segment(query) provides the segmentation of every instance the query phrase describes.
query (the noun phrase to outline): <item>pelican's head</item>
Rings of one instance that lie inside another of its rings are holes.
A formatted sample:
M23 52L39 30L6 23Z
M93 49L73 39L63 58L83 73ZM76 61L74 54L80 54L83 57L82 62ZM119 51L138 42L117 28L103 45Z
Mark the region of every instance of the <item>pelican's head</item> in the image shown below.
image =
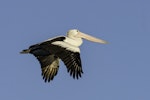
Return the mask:
M67 36L70 38L75 38L73 39L78 38L82 38L88 40L92 42L103 43L101 44L106 44L108 43L104 40L91 36L87 34L83 33L76 29L71 29L73 30L69 30L67 33Z
M71 29L73 30L69 30L67 33L67 36L71 38L76 38L77 33L78 35L79 30L75 29Z

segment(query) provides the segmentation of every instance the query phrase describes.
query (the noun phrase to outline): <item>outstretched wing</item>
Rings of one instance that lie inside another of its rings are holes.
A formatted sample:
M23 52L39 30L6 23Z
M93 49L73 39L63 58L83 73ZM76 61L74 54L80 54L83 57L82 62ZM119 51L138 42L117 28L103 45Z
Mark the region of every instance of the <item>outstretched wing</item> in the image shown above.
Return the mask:
M59 58L54 55L50 55L46 56L36 56L36 57L39 61L41 65L43 79L44 79L46 83L48 81L49 83L51 79L52 81L55 75L56 77L59 67Z
M77 80L80 76L81 77L82 72L83 74L82 67L80 58L80 54L76 52L77 53L73 53L67 50L67 52L65 49L64 53L65 55L58 54L61 58L65 65L66 65L67 69L71 76L73 76L73 78L77 78Z
M49 50L50 50L51 53L54 54L62 60L66 66L68 71L73 78L77 78L77 80L80 76L81 77L82 72L83 74L81 61L80 57L80 53L79 53L80 51L78 47L75 47L66 43L61 41L53 42L50 44L49 41L45 42L40 44L42 48L42 45L44 49Z

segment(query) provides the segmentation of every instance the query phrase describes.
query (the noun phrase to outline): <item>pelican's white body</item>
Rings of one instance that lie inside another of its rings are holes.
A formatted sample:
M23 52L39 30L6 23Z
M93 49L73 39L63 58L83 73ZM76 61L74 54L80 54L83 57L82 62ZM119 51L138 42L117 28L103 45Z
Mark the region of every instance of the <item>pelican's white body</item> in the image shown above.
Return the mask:
M58 41L51 43L54 45L58 45L64 48L66 48L66 50L69 50L73 52L79 52L80 54L80 50L79 47L83 42L81 38L71 39L73 38L64 37L67 38L63 41Z

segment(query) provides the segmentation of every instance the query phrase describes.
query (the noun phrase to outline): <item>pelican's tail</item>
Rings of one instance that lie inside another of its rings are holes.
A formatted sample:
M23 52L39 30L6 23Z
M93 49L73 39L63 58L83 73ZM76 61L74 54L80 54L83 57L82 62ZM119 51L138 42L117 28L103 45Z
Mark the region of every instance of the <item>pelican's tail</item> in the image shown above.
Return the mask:
M26 49L24 50L23 50L19 53L21 54L25 54L30 53L30 49Z

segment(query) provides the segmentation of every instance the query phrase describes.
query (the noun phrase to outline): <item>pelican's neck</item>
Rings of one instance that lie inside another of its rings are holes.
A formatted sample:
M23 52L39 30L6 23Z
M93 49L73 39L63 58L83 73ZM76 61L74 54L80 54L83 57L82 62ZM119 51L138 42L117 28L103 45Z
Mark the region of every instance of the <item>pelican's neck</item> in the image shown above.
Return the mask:
M63 41L66 42L71 45L78 47L82 45L83 42L81 38L68 37L65 37L67 38Z

